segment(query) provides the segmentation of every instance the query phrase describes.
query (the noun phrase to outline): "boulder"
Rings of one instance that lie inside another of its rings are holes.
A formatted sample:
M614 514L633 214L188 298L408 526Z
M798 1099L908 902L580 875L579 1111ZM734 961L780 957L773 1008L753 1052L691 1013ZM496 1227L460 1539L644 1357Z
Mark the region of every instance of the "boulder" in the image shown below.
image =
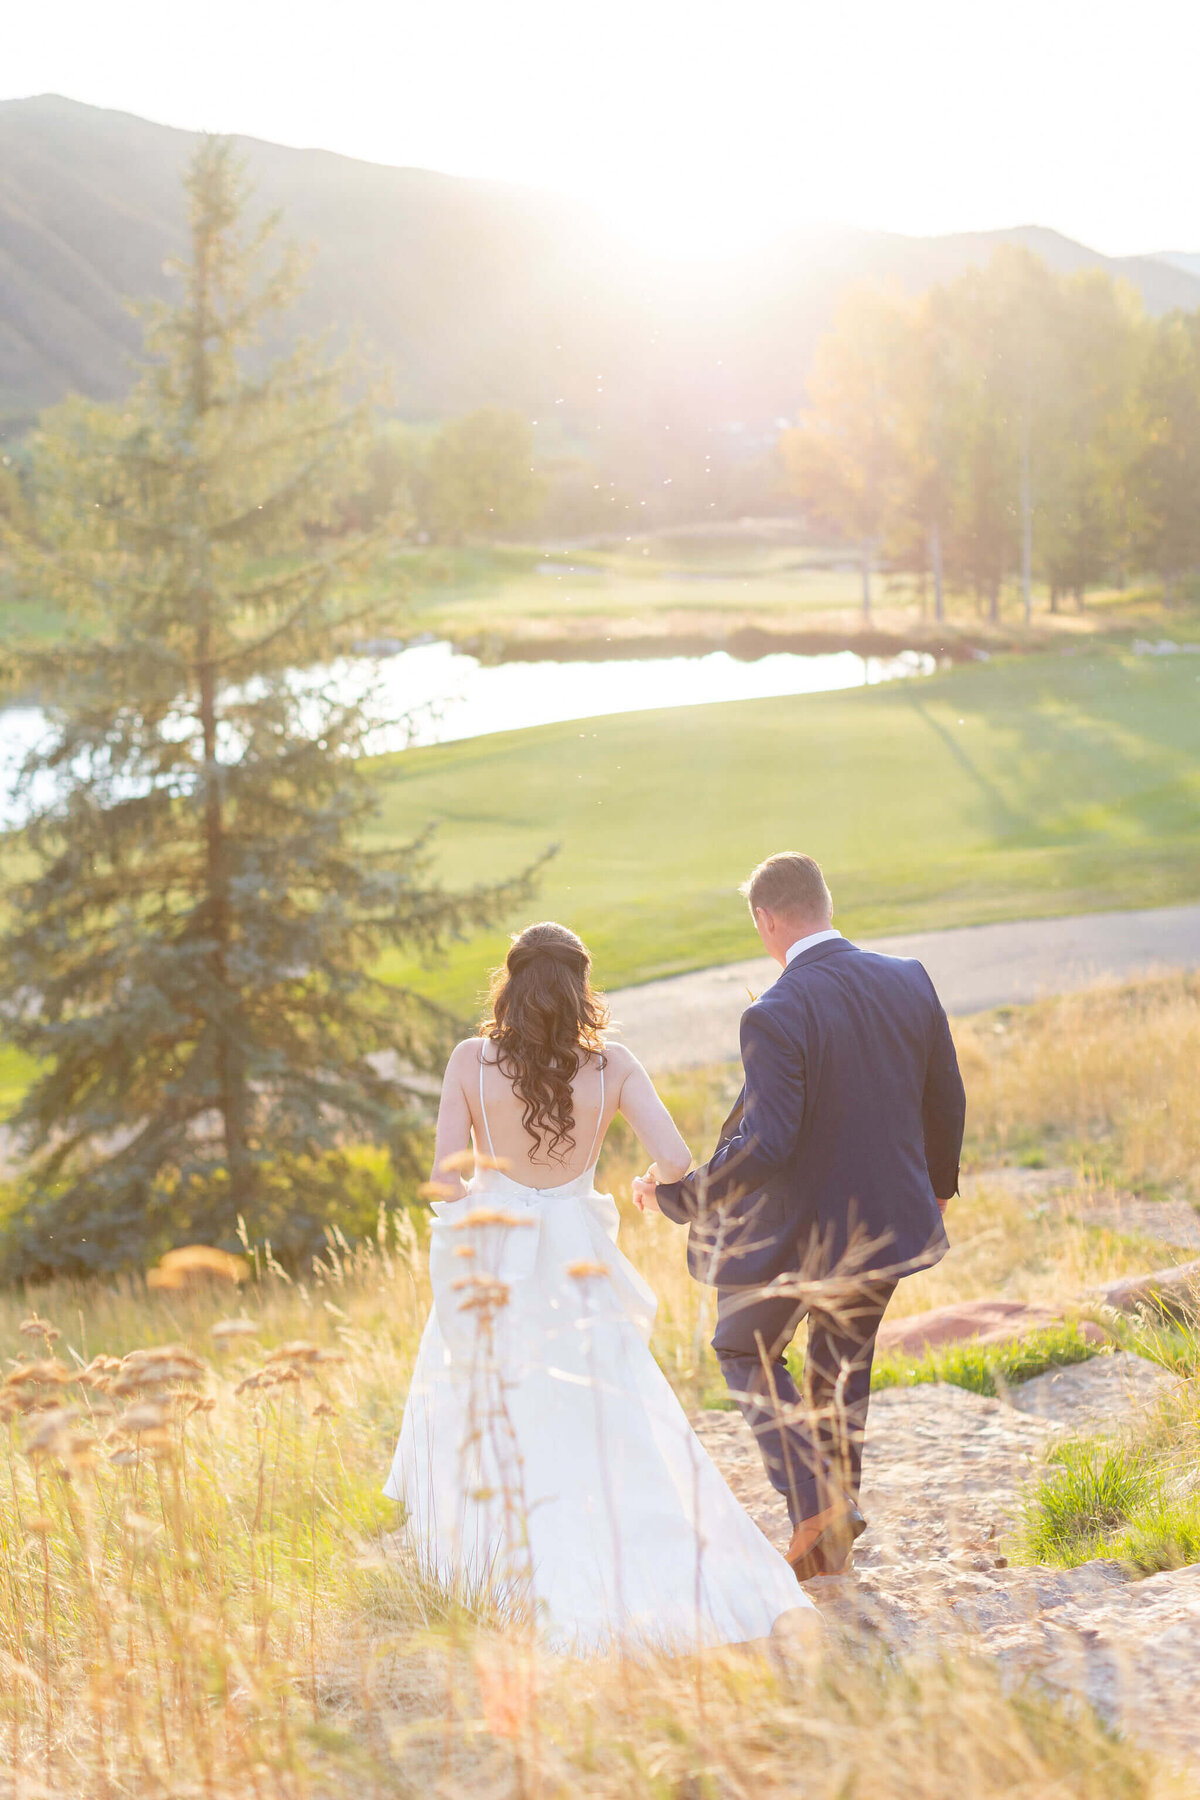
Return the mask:
M1014 1300L984 1299L947 1305L906 1318L883 1322L877 1337L877 1349L884 1354L921 1355L925 1350L968 1341L989 1344L1015 1341L1065 1322L1062 1311ZM1085 1321L1080 1327L1088 1341L1100 1344L1110 1341L1100 1327Z
M1121 1312L1153 1311L1179 1317L1193 1317L1200 1313L1200 1259L1185 1264L1144 1275L1124 1278L1093 1291L1090 1299Z
M1131 1418L1146 1414L1161 1395L1176 1387L1179 1379L1161 1367L1137 1355L1118 1351L1067 1367L1055 1368L1011 1388L1005 1398L1014 1409L1061 1425L1075 1432L1104 1433L1121 1430Z

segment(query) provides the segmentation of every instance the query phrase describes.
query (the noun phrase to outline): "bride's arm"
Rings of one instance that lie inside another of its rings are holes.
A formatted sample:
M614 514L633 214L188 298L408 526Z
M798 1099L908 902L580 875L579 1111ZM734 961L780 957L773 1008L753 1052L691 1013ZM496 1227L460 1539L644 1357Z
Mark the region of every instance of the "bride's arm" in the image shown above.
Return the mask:
M449 1058L443 1080L437 1122L433 1168L429 1188L435 1199L457 1200L462 1198L467 1188L459 1169L471 1151L470 1114L463 1077L468 1060L478 1056L477 1040L468 1040L457 1045Z
M680 1180L692 1166L691 1153L644 1068L632 1054L622 1046L619 1053L626 1066L617 1105L657 1168L659 1180L670 1181Z

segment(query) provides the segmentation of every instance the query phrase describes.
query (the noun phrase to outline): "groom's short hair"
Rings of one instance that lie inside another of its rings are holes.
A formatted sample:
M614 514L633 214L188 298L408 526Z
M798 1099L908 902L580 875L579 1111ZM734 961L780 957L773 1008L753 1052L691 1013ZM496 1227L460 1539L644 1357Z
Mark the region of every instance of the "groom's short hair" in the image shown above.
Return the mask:
M740 888L752 911L760 908L789 917L808 919L832 916L832 897L820 867L812 857L796 852L782 852L771 856L758 865Z

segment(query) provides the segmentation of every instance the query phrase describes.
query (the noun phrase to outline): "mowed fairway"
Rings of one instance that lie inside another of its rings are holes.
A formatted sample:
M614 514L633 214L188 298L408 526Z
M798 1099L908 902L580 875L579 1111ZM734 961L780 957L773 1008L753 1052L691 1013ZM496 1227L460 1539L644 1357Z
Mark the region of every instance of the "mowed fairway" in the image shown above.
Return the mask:
M532 905L509 924L552 915L574 925L593 946L600 980L612 986L730 960L757 948L735 888L751 866L771 850L790 847L816 854L828 872L843 928L862 934L1160 903L1200 897L1200 658L1141 658L1101 648L1087 653L1004 659L917 681L839 693L634 714L501 734L379 761L383 832L390 840L440 819L437 867L449 883L470 884L512 873L553 843L561 846ZM430 970L391 957L382 971L462 1008L473 1006L483 968L503 955L507 934L499 931L455 947Z

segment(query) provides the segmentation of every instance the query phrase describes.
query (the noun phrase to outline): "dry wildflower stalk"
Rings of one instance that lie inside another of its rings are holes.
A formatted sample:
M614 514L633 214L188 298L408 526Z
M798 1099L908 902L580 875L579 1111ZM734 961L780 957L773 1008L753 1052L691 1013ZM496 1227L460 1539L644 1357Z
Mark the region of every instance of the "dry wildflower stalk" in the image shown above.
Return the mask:
M451 1229L458 1230L492 1227L506 1229L530 1229L536 1226L535 1218L515 1214L504 1209L490 1208L474 1208L451 1221Z
M258 1336L261 1328L253 1321L242 1318L217 1320L210 1326L210 1334L218 1344L225 1344L238 1339L246 1339Z
M45 1330L20 1331L30 1306L0 1296L0 1347L9 1359L0 1386L0 1530L10 1550L0 1570L0 1733L15 1800L163 1800L163 1795L356 1800L365 1792L646 1800L693 1795L818 1800L1009 1800L1069 1794L1072 1800L1166 1800L1178 1790L1148 1754L1100 1731L1085 1708L1063 1714L1038 1695L1011 1697L963 1651L952 1670L827 1647L786 1661L742 1653L623 1666L535 1656L527 1622L505 1618L485 1593L447 1593L397 1556L393 1512L376 1498L428 1301L423 1262L413 1262L407 1224L393 1214L394 1246L332 1244L304 1293L264 1276L252 1308L278 1360L255 1354L254 1385L234 1404L235 1382L173 1343L163 1297L104 1283L39 1300L53 1318L85 1314L73 1343L114 1349L158 1334L165 1342L124 1357L96 1355L67 1382ZM672 1377L690 1402L714 1380L696 1321L702 1298L685 1273L681 1235L642 1219L628 1247L664 1297L660 1336ZM999 1103L1014 1128L1074 1075L1076 1050L1064 1034L1022 1050L1005 1037ZM1086 1050L1105 1080L1105 1116L1115 1116L1124 1006L1106 1000L1098 1018L1113 1042ZM155 1400L167 1408L171 1456L156 1457L116 1428L119 1417ZM236 1345L250 1331L211 1331L231 1301L224 1284L188 1307L195 1342ZM502 1369L478 1421L504 1447ZM297 1356L292 1346L320 1342L338 1332L343 1365ZM728 1109L716 1086L689 1134L703 1140ZM1161 1043L1185 1023L1175 989L1163 1002ZM598 1272L585 1263L574 1277L599 1304ZM980 1226L1008 1226L1008 1213L981 1201ZM480 1311L486 1326L506 1297L500 1283ZM1162 1135L1145 1146L1147 1166L1169 1149ZM45 1450L23 1454L34 1434L45 1433Z
M62 1333L47 1321L41 1319L36 1311L21 1322L18 1328L22 1335L30 1337L41 1337L49 1355L51 1345L60 1339Z

